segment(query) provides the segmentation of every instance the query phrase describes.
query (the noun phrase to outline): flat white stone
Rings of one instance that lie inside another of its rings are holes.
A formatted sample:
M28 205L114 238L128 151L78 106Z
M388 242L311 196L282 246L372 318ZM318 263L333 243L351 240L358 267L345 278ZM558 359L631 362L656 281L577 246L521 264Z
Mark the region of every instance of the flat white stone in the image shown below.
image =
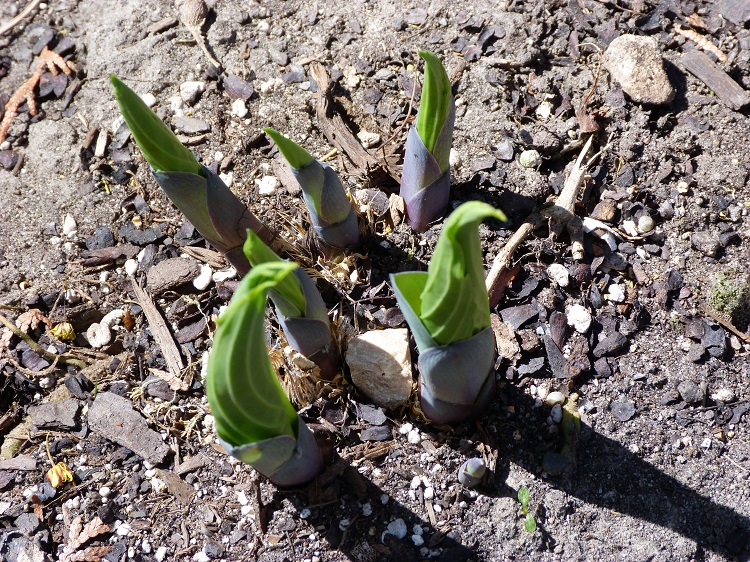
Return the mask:
M270 195L276 192L279 183L277 177L267 175L255 180L260 195Z
M213 271L210 266L203 264L200 267L200 272L198 276L192 281L193 286L198 290L201 291L205 290L210 284L212 280L213 275Z
M579 304L574 304L567 311L567 324L573 327L577 332L584 334L588 332L592 322L591 314L586 309L586 308Z
M551 280L561 287L568 287L570 280L570 276L568 270L561 264L554 263L550 265L547 269L547 274Z
M349 339L346 361L349 366L353 383L376 404L390 408L403 404L408 400L412 389L412 372L407 329L402 328L369 331Z

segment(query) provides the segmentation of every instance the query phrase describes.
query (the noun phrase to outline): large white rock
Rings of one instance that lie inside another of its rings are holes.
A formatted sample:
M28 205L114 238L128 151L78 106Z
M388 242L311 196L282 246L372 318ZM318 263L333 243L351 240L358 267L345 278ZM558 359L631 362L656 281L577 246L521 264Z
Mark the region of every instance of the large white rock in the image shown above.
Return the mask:
M663 65L662 57L656 40L652 37L625 34L613 40L605 52L604 65L616 81L620 83L624 92L638 103L659 104L668 104L674 99L675 91L670 82Z
M350 370L353 383L376 404L390 408L403 404L408 400L412 389L412 372L409 348L408 331L405 327L367 332L349 339L346 360Z

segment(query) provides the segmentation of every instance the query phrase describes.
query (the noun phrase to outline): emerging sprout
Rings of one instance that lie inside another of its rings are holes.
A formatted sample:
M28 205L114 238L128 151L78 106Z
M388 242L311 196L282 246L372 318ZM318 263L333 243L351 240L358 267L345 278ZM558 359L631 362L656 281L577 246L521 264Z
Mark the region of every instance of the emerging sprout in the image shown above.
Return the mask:
M303 192L303 197L310 214L310 220L317 238L321 243L324 254L334 254L359 244L359 228L356 214L336 173L331 167L314 159L305 149L271 128L263 129L273 140L289 164L293 173Z
M329 381L337 374L339 361L338 347L332 336L326 307L320 294L312 280L301 268L297 268L289 275L280 280L277 286L269 291L269 295L274 304L279 322L291 347L304 355L319 366L321 377ZM253 267L266 263L284 263L254 232L248 231L244 249L245 255Z
M426 272L408 272L391 275L395 295L412 332L419 350L420 392L422 410L428 418L437 423L457 423L478 415L492 398L494 387L493 367L495 359L495 338L490 326L490 309L484 282L484 274L478 227L482 219L490 217L505 220L504 213L484 203L473 201L461 205L447 219Z
M455 105L451 90L451 84L440 60L434 54L420 50L419 55L425 60L424 82L416 126L409 130L406 144L400 194L405 201L408 221L411 227L418 232L425 232L429 223L438 218L447 206L450 192L450 171L449 160L455 117Z
M458 474L459 482L467 488L471 488L477 486L481 481L485 474L487 467L485 461L481 458L471 458L463 463L460 468Z
M528 506L530 495L528 488L524 487L519 488L517 497L521 505L523 516L524 514L524 528L527 532L532 533L536 530L537 526L534 516L529 511Z
M242 251L246 229L254 231L268 244L278 249L281 244L274 231L262 222L237 198L216 173L198 163L194 155L182 145L174 134L159 118L128 86L112 75L110 77L121 112L136 142L150 166L156 181L175 205L210 243L223 253L240 274L245 274L249 269L249 264Z
M306 483L319 474L323 466L322 456L313 435L295 411L278 381L267 352L264 333L264 319L268 291L279 288L297 266L293 263L277 261L257 264L243 280L224 314L220 317L207 367L206 389L220 442L229 454L249 464L276 484L283 486L292 486Z

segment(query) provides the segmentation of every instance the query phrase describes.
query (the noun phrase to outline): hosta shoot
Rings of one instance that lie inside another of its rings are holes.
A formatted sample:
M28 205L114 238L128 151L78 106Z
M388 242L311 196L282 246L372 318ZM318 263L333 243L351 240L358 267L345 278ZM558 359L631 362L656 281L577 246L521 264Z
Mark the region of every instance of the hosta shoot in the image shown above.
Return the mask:
M305 149L271 128L263 129L273 140L288 163L303 192L303 198L309 211L310 219L320 246L325 254L332 255L359 244L359 229L357 216L335 171L329 166L314 159Z
M181 144L175 135L141 99L125 84L115 77L111 77L120 110L136 142L152 170L154 178L170 199L207 241L223 253L241 275L248 271L249 265L242 251L246 229L256 232L266 243L277 249L282 245L275 232L262 222L235 196L218 175L208 168L200 165L193 154Z
M277 288L297 268L296 264L278 261L262 263L255 266L240 284L225 313L219 318L207 369L206 389L220 442L230 454L248 463L277 484L286 486L302 484L314 478L322 468L322 457L313 436L295 411L280 384L269 358L265 341L265 312L268 292Z
M320 374L323 379L330 380L338 373L339 356L338 347L331 333L330 325L325 304L313 281L302 269L298 268L289 275L280 280L276 286L270 290L269 295L274 304L279 322L290 346L317 364L320 369ZM248 231L248 236L244 246L245 255L253 267L266 263L285 263L266 245L252 231Z
M450 189L450 171L449 160L455 117L455 106L449 79L440 59L433 54L425 51L419 51L420 56L425 60L424 81L416 125L409 131L405 148L403 169L400 194L406 204L407 218L411 227L418 232L424 232L430 223L439 217L447 207Z
M408 272L391 275L391 279L398 302L415 338L419 350L420 390L423 412L436 423L455 423L477 415L491 398L493 378L491 372L495 357L494 336L490 327L490 309L484 282L484 272L478 228L480 222L486 218L506 219L502 212L484 203L474 201L461 205L447 219L426 272Z

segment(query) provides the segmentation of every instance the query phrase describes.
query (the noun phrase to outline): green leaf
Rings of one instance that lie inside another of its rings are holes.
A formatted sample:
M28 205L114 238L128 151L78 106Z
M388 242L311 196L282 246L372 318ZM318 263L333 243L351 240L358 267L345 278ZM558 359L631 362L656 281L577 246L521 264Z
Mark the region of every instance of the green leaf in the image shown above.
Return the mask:
M527 514L524 520L524 528L527 532L532 533L536 530L537 526L535 519L531 514Z
M428 278L421 296L420 318L434 340L440 345L445 345L471 337L490 325L490 313L488 296L485 288L483 259L477 225L484 219L489 217L505 220L505 214L483 202L472 201L460 205L447 219L428 267Z
M219 436L232 446L241 446L284 435L297 438L298 417L282 388L270 361L266 347L264 321L268 291L277 287L297 266L289 262L268 262L257 264L242 281L224 314L219 319L207 368L206 389Z
M142 100L138 95L114 75L110 75L110 79L114 87L116 98L125 121L149 165L157 172L188 172L201 175L201 167L192 153L182 145L174 134Z
M522 506L525 513L527 508L530 496L529 491L527 487L521 487L518 491L518 499Z
M419 55L425 60L425 66L422 93L417 118L417 130L426 148L433 154L436 143L450 110L452 95L450 82L446 72L439 58L430 52L424 51L419 51Z
M308 165L314 159L304 148L280 133L269 127L263 129L273 140L291 167L299 170Z
M280 313L286 317L305 317L306 301L299 279L293 275L286 275L273 290L273 300ZM248 229L247 236L243 249L248 260L253 267L263 263L286 263L266 245L254 232Z

